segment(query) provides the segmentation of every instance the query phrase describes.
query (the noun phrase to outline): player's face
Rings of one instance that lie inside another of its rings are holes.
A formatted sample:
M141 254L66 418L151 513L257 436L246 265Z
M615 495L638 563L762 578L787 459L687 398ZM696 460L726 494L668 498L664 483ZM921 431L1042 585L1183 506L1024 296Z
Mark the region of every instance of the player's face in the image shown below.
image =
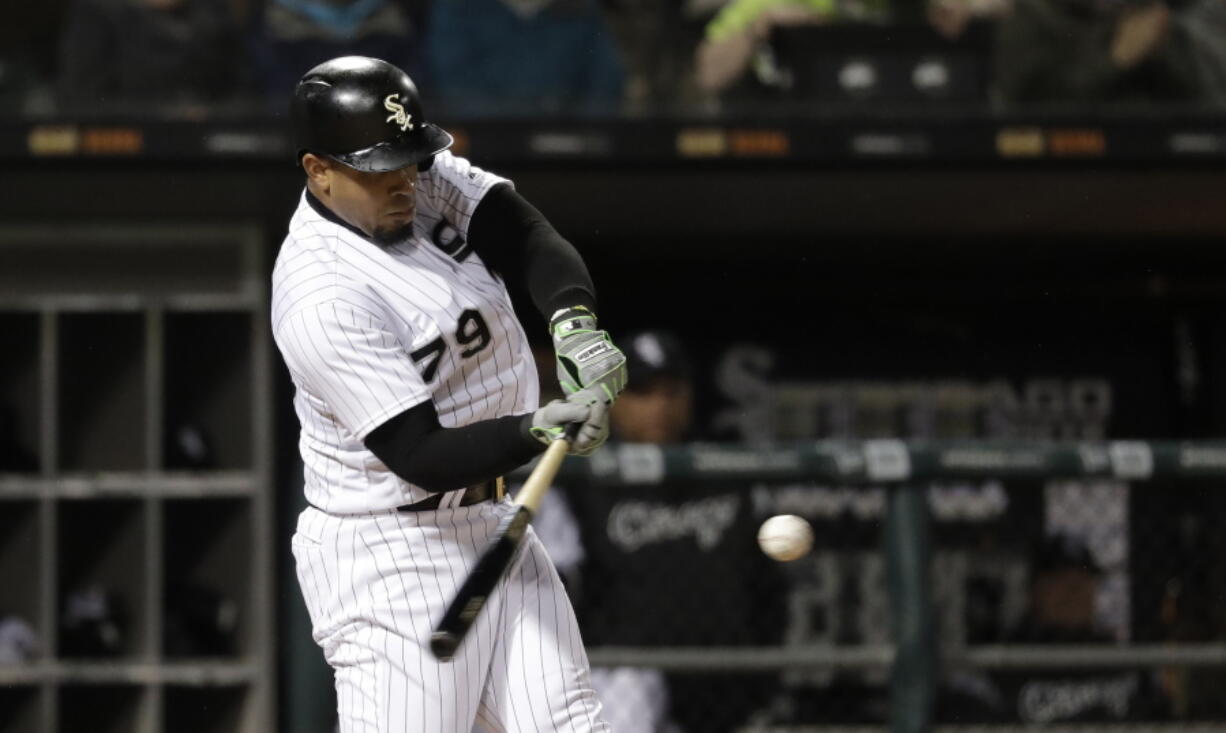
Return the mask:
M419 174L416 164L394 171L379 173L367 173L330 161L326 161L327 170L311 177L317 188L323 189L321 198L334 212L377 242L385 244L403 240L410 234L416 210L415 192Z
M633 383L619 396L609 413L615 435L620 441L662 444L676 443L684 439L690 425L692 409L692 388L689 382L674 376L662 375L652 377L637 385Z

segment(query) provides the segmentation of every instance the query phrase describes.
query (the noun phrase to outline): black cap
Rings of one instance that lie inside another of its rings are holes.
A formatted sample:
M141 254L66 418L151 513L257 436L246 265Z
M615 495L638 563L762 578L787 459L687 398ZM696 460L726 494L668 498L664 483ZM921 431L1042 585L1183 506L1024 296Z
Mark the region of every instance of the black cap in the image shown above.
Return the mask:
M327 156L360 171L384 172L424 163L453 144L453 137L441 128L425 121L417 88L406 73L388 62L363 56L346 56L332 59L317 66L305 74L295 88L291 109L299 158L306 152Z
M662 331L644 331L632 335L621 343L627 358L628 380L628 387L633 388L636 382L663 375L687 379L691 378L691 367L684 349L678 339L670 333Z

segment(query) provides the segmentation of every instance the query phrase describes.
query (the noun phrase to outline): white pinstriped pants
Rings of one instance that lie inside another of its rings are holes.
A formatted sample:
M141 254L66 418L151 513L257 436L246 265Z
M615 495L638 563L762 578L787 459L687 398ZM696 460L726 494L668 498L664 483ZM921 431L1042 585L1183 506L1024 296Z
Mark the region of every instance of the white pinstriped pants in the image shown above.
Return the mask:
M507 501L425 512L337 516L309 507L301 513L292 543L300 586L312 621L314 637L334 671L341 733L468 733L609 732L589 679L589 665L572 608L550 559L530 528L516 559L454 658L445 664L435 660L427 648L432 627L488 542L501 517L515 510Z

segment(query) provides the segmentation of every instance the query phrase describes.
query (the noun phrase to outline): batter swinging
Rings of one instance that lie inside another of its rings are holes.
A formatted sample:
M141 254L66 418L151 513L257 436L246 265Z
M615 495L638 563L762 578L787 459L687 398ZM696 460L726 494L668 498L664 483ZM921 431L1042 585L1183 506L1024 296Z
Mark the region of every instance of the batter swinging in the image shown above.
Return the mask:
M292 545L315 639L335 671L341 733L468 733L476 727L496 731L608 731L588 680L588 663L569 601L552 564L534 535L525 540L521 554L453 660L439 664L427 650L431 628L510 506L498 477L534 457L571 422L584 424L571 452L588 455L607 437L607 408L625 385L624 356L596 326L594 289L581 257L507 181L449 153L452 136L424 119L415 86L404 71L377 59L343 56L308 71L294 91L293 116L306 187L273 272L272 329L293 379L308 506L299 519ZM538 409L537 376L526 337L512 309L504 281L520 281L549 320L566 397Z

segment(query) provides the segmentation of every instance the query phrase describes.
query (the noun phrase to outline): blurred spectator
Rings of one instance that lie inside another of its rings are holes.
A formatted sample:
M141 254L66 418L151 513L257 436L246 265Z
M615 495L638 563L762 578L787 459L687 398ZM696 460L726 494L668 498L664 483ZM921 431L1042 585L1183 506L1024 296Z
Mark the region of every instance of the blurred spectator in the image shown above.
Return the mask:
M1002 17L997 38L996 60L998 92L1005 103L1147 102L1221 102L1226 94L1226 5L1220 0L1185 0L1175 3L1145 0L1016 0L1012 9Z
M92 111L102 105L139 101L145 112L150 103L168 110L178 106L199 104L227 97L235 91L241 57L236 24L225 0L75 0L70 9L60 45L59 93L62 105L75 111Z
M697 49L695 71L699 87L711 93L723 92L741 80L751 68L758 79L768 86L775 85L778 68L772 57L768 41L774 28L785 26L823 24L837 20L880 21L886 19L888 8L883 0L731 0L706 27L705 37Z
M615 403L610 413L612 435L617 441L663 445L683 442L689 435L693 413L693 389L691 368L679 342L671 334L647 331L634 336L627 351L628 367L634 371L626 392Z
M285 90L291 89L305 71L331 58L348 55L360 55L384 59L406 70L416 79L420 79L422 26L426 15L425 0L266 0L257 17L251 44L251 52L260 88L282 98Z
M1128 668L1052 668L1026 668L997 672L973 685L966 682L970 675L959 680L957 694L964 695L963 704L951 703L949 714L963 722L974 722L985 717L992 721L1043 724L1089 722L1152 721L1169 717L1169 707L1152 670ZM1005 635L1004 643L1018 645L1077 645L1113 643L1113 637L1095 628L1095 611L1102 571L1085 542L1069 534L1053 534L1045 538L1032 557L1028 609L1022 619Z
M1178 13L1175 21L1180 33L1188 39L1192 58L1199 84L1198 101L1219 107L1226 105L1226 3L1221 0L1204 0L1194 3L1184 12Z
M608 28L596 0L437 0L433 6L426 36L427 73L431 75L435 98L452 114L615 113L620 107L623 84L623 71L612 32Z
M675 485L572 487L551 493L535 527L567 581L589 646L698 646L779 643L783 622L781 576L756 546L756 523L746 486L679 484ZM655 733L676 727L690 733L715 733L737 729L752 712L765 705L778 680L774 675L727 674L665 675L651 669L593 668L593 682L612 728L623 733ZM605 449L611 453L637 450L631 443L672 444L689 439L693 404L692 371L679 341L664 332L644 332L631 337L625 346L631 381L611 410L614 443Z
M951 40L956 40L964 34L973 21L995 20L1007 12L1011 5L1011 0L929 0L926 8L928 23L941 35Z
M717 0L715 7L708 7L711 0L604 0L609 24L616 37L625 70L625 86L624 97L627 111L632 113L686 110L693 106L701 97L694 80L694 51L703 35L703 29L721 2Z

